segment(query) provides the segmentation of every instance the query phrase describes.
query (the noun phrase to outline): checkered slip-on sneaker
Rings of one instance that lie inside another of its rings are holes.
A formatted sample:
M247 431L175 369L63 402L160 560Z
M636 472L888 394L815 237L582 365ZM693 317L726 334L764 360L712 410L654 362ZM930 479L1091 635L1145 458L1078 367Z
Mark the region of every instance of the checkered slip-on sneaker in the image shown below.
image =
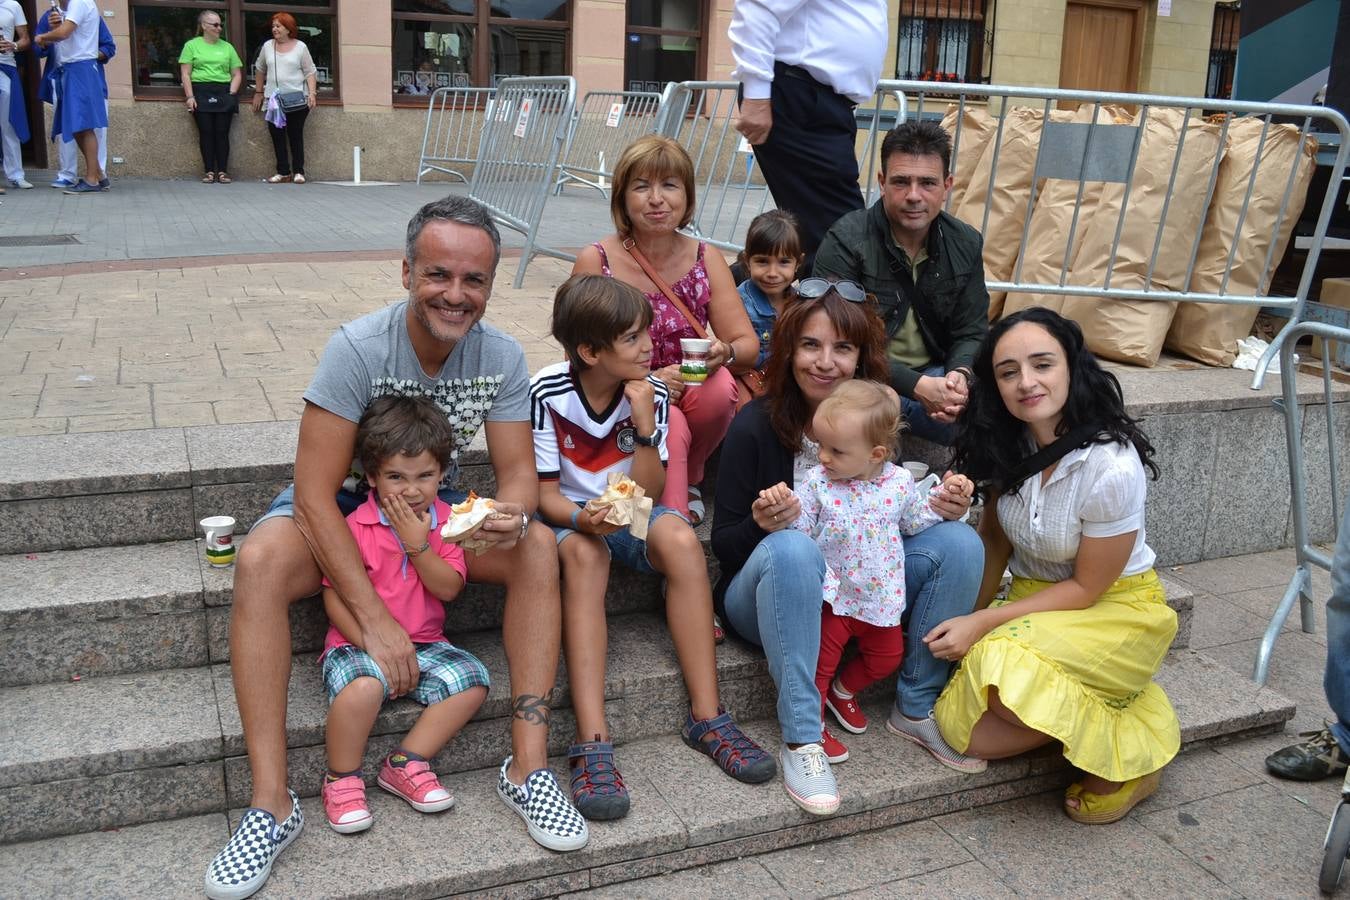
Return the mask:
M262 888L270 874L273 863L280 854L301 832L304 820L297 794L288 790L293 805L291 814L278 825L273 815L261 809L251 808L246 811L229 842L212 861L205 876L205 894L212 900L239 900L250 896Z
M948 744L942 736L931 710L925 718L915 721L902 714L898 706L893 706L887 722L887 730L924 748L941 764L956 771L971 774L983 772L987 769L988 761L960 753Z
M512 784L506 774L513 758L508 756L500 770L497 788L500 799L525 821L530 837L543 847L557 851L569 851L584 848L589 838L587 822L559 786L554 773L548 768L539 769L529 774L521 787Z

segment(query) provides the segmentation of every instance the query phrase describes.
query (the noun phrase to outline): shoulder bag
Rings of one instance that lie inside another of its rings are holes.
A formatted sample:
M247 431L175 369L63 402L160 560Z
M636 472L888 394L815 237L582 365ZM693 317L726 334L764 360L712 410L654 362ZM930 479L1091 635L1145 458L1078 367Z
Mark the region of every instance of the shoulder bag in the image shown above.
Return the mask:
M652 282L684 317L699 338L704 339L708 337L707 329L702 325L659 274L637 247L635 241L630 237L624 237L622 245ZM742 374L733 374L738 384L737 410L764 393L766 378L761 370L753 368Z

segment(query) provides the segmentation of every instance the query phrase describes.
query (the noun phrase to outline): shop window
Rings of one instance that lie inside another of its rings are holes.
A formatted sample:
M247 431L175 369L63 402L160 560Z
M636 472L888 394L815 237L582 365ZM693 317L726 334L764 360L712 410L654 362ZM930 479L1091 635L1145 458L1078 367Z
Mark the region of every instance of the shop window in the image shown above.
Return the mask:
M988 82L987 61L992 57L993 33L984 26L990 20L987 0L901 0L895 71L897 79L977 83Z
M1205 97L1215 99L1231 99L1240 32L1240 2L1216 3L1214 10Z
M705 67L702 54L704 46L703 38L707 14L705 0L631 0L627 5L627 20L625 54L625 89L636 91L661 91L666 83L700 79Z
M197 16L205 9L218 13L223 20L222 38L233 45L244 63L245 94L252 83L252 70L262 44L271 37L269 27L270 16L280 8L276 4L239 0L222 0L218 2L131 0L131 51L134 91L137 96L183 97L178 59L183 45L197 33ZM289 0L284 8L296 18L300 40L306 44L318 70L319 98L337 97L337 71L336 3L331 0Z
M485 87L495 85L501 78L515 76L551 76L568 74L569 2L561 0L393 0L392 88L396 99L423 96L440 87Z

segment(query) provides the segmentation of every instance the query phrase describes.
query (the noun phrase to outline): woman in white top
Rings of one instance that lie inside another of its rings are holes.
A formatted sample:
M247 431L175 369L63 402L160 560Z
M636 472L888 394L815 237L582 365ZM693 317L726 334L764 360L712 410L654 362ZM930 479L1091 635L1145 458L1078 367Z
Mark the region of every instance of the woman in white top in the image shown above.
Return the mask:
M1178 627L1153 568L1154 554L1145 541L1146 468L1157 476L1151 444L1125 409L1119 383L1087 352L1079 325L1043 308L1033 306L993 325L976 359L969 405L959 422L954 465L989 493L979 530L985 545L984 576L975 612L939 624L925 639L933 655L962 663L936 704L935 715L943 736L955 749L986 760L1013 756L1054 741L1062 742L1064 757L1084 775L1065 793L1065 812L1077 821L1094 824L1116 821L1157 788L1161 770L1179 749L1179 722L1162 688L1152 683ZM1014 580L1006 599L994 599L1006 564Z
M271 17L272 40L267 41L260 50L255 66L256 83L253 104L255 111L262 110L265 100L267 105L266 116L277 162L276 173L265 180L271 183L293 182L302 185L306 179L304 171L304 125L309 113L316 106L317 70L306 44L297 39L298 28L295 18L287 12L278 12ZM303 92L305 105L287 110L283 101L287 94Z

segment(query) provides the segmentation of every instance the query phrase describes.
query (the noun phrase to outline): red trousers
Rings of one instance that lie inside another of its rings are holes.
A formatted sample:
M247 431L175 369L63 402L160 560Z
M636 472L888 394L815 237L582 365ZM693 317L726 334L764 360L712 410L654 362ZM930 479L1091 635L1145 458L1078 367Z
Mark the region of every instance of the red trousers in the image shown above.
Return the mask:
M904 634L900 625L886 627L873 625L854 618L836 615L828 602L822 605L821 642L815 678L816 683L823 700L839 666L843 651L850 638L856 637L859 651L838 673L839 681L845 691L855 694L873 683L891 675L899 668L904 653Z

